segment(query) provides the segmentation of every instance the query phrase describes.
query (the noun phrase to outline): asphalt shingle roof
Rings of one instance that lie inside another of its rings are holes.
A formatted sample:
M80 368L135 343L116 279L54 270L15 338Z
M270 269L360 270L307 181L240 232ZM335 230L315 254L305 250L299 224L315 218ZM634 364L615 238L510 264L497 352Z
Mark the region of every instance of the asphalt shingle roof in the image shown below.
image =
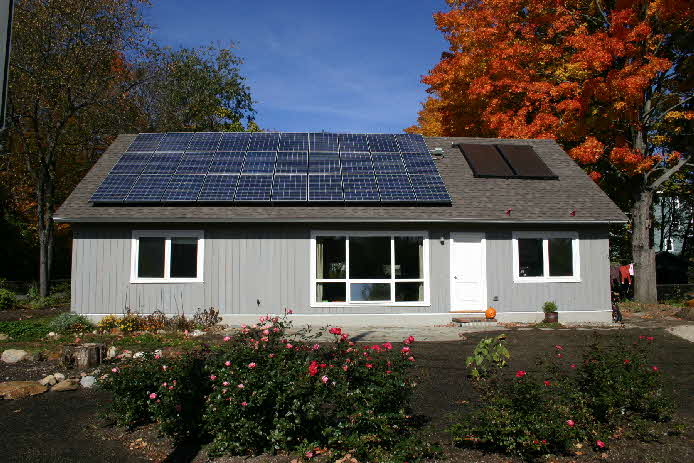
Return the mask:
M247 205L105 206L96 206L89 202L90 197L136 135L120 135L78 185L55 214L55 220L61 222L258 222L266 221L289 222L301 221L320 222L464 222L553 223L626 222L626 216L563 150L552 140L535 140L433 137L424 139L430 148L443 148L445 157L435 161L452 198L452 206L395 206L307 205L303 206L265 205ZM460 150L451 145L455 143L530 144L559 180L475 178ZM510 215L505 214L508 209L512 210ZM575 216L569 215L575 210Z

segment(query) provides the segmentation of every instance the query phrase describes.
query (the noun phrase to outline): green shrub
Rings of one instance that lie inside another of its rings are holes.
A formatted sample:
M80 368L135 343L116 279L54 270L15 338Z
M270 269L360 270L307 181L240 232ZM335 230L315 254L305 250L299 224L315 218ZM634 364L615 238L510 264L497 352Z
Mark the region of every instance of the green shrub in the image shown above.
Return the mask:
M502 368L506 366L507 361L510 357L510 353L505 344L506 336L503 334L498 336L485 338L480 341L475 348L471 356L467 357L466 364L468 368L469 376L474 380L484 379L494 375L501 371Z
M330 451L337 455L349 452L360 461L416 461L434 453L436 449L414 437L408 406L413 386L408 373L415 359L410 351L413 338L409 338L398 349L389 343L358 348L339 328L332 328L333 342L321 345L305 340L287 340L284 333L288 325L283 319L261 317L261 322L251 327L244 326L238 336L225 338L223 344L208 351L197 351L182 355L177 359L163 359L150 356L131 360L116 368L103 383L104 388L113 392L114 400L110 408L122 425L155 420L161 431L177 439L203 435L211 440L211 454L258 454L262 453Z
M463 416L450 429L454 441L460 445L469 445L518 455L528 458L549 454L569 453L577 443L595 447L603 445L616 429L640 432L640 427L646 422L668 420L673 410L673 402L665 392L662 375L657 368L648 362L648 352L653 339L641 336L637 342L622 342L617 345L605 347L596 340L584 353L582 362L570 363L566 360L563 346L556 346L550 360L539 363L539 372L532 374L520 370L515 374L487 384L481 389L482 401L477 409Z
M0 310L7 310L11 309L15 307L17 302L15 294L9 290L0 288Z
M542 308L544 313L549 313L556 312L558 309L557 304L553 301L548 301L544 303Z
M14 341L32 341L43 340L51 330L50 325L52 319L48 318L39 318L37 319L30 319L14 321L0 321L0 333L6 334Z
M52 320L50 326L51 331L61 334L68 334L94 330L94 326L92 322L82 315L74 313L68 312L59 315Z

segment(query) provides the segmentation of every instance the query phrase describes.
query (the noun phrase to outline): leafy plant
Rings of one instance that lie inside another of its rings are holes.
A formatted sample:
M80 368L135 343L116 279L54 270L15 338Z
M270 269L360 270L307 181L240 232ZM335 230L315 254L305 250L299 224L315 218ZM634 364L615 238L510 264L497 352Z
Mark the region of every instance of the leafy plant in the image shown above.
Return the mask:
M102 318L96 325L97 329L101 332L109 332L114 329L118 328L120 320L118 316L111 314L112 315L107 315Z
M200 329L207 329L211 328L215 326L221 322L222 318L219 314L219 311L211 307L208 309L202 310L198 309L194 315L192 320L195 326Z
M46 335L51 331L50 324L52 320L49 318L41 318L35 319L31 319L12 321L0 321L0 333L6 334L14 341L36 341L45 339Z
M49 326L52 331L62 334L66 334L93 330L94 326L92 322L82 315L68 312L59 315L52 320Z
M11 291L6 289L0 288L0 310L8 310L13 308L16 306L17 302L15 294Z
M472 355L466 358L466 362L469 376L475 380L487 378L492 375L499 372L507 363L510 358L510 353L506 345L506 336L503 334L495 337L488 337L481 340L474 349Z
M542 308L544 313L550 313L557 312L558 308L556 303L553 301L548 301L543 304Z
M118 321L118 328L124 333L130 333L141 330L143 325L143 317L133 311L132 313L129 308L124 315Z

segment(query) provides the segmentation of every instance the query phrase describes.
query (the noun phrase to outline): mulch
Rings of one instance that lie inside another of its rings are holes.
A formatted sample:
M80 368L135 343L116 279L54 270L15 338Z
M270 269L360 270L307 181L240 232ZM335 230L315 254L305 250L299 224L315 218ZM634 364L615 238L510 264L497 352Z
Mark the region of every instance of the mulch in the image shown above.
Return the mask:
M198 448L174 448L167 439L160 438L152 426L129 431L113 427L97 418L98 405L109 399L108 395L98 391L81 390L77 392L53 393L18 401L0 401L0 455L11 455L9 461L84 461L95 462L186 461L205 461L205 453ZM458 342L415 343L417 387L413 403L413 412L426 420L429 437L445 445L446 461L496 463L521 461L511 457L452 447L445 428L477 398L465 376L465 360L479 340L491 333L474 333ZM694 420L694 363L692 344L668 333L662 328L595 332L600 336L624 336L636 338L640 334L655 336L656 348L654 363L671 379L678 405L678 419L685 422ZM694 433L688 429L683 436L663 436L654 442L639 442L625 439L611 441L608 452L598 453L583 448L584 455L552 458L546 461L563 462L675 462L694 461ZM508 369L534 372L537 358L560 344L569 359L593 339L593 330L514 331L506 332L512 358ZM241 458L223 458L217 462L282 462L291 460L283 456L262 456L251 459ZM0 378L7 374L0 371Z
M60 313L69 311L69 304L64 304L55 307L44 309L17 309L0 311L0 321L15 321L36 318L41 318L53 316L60 314Z

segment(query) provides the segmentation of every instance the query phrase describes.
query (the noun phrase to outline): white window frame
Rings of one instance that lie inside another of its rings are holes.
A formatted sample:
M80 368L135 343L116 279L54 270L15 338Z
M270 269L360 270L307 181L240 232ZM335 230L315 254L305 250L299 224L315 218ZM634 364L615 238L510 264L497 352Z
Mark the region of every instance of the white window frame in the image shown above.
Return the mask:
M130 283L199 283L203 282L204 268L204 231L200 230L134 230L132 233L131 248L131 272ZM171 239L176 237L197 238L198 243L197 262L197 276L194 278L175 278L170 276L171 252ZM164 278L139 278L138 273L139 245L139 237L156 237L165 239L164 258Z
M353 231L314 230L311 232L310 249L310 293L311 307L352 307L395 306L418 307L430 306L430 278L429 249L429 234L425 231ZM396 279L394 271L390 272L392 277L384 279L355 279L349 278L349 237L389 237L391 249L391 269L395 270L394 238L399 236L423 238L423 259L424 275L417 279ZM346 243L346 277L342 279L317 279L316 258L316 237L346 237ZM386 301L351 301L350 283L390 283L391 299ZM318 302L316 298L316 289L317 283L346 283L346 302ZM424 301L395 302L395 282L399 283L420 282L424 285Z
M580 263L579 238L577 232L567 231L523 231L523 232L512 232L513 265L512 269L514 283L574 283L581 282L580 273ZM543 276L533 277L525 277L519 276L519 258L518 239L542 239L543 259ZM573 276L549 276L549 238L567 238L572 240L572 252Z

